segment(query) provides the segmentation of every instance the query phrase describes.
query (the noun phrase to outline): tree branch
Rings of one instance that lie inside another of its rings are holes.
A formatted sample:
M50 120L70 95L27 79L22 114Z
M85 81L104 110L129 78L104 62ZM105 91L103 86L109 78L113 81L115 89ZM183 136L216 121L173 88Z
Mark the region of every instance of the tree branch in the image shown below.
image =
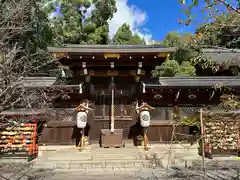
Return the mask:
M218 2L226 6L227 8L232 10L240 14L240 10L236 8L235 8L227 2L224 0L217 0Z

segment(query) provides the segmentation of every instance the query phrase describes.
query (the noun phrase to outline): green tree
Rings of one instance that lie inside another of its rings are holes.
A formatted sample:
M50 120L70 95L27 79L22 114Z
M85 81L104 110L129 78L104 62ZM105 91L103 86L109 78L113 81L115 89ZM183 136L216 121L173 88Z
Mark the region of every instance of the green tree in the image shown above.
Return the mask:
M181 43L181 37L180 33L177 33L176 31L172 31L168 33L164 39L164 41L162 43L163 46L168 47L179 47Z
M145 39L140 37L136 32L132 37L129 42L129 44L134 45L145 45L146 43L145 44Z
M240 14L240 1L238 0L227 1L225 0L192 0L192 2L190 2L186 3L186 0L179 0L180 3L184 5L183 8L184 11L187 16L187 20L183 23L185 23L188 25L191 23L194 18L192 14L193 9L197 6L201 7L201 11L208 14L210 18L215 18L215 17L225 13L225 12L229 11L233 11L239 14ZM184 21L180 20L181 23ZM201 6L204 5L203 7Z
M192 62L187 61L183 61L179 67L179 71L174 75L177 76L194 76L196 75L196 71L195 67L190 63Z
M201 44L202 45L218 46L230 48L240 48L240 14L239 14L235 12L230 12L225 15L221 15L216 17L216 20L210 23L206 24L204 24L197 29L196 31L201 34L202 41Z
M170 77L175 76L175 74L179 72L179 63L177 61L173 60L167 60L160 66L156 66L155 70L153 71L153 75L156 76L163 76Z
M201 52L199 48L195 48L198 43L195 36L189 33L184 33L182 36L181 34L174 31L172 31L167 34L162 43L159 43L162 45L166 47L176 47L177 51L169 57L171 58L165 62L160 66L156 67L155 71L153 71L153 75L164 76L192 76L196 75L196 71L195 66L197 64L204 59Z
M60 6L60 12L62 13L57 15L51 19L50 20L52 28L55 34L54 39L54 43L57 44L68 44L66 43L75 44L79 44L83 39L84 33L83 26L84 14L90 6L91 5L90 1L86 0L87 1L79 0L62 0L58 1L53 1L46 6L46 10L50 13L52 13L59 4Z
M113 38L112 42L114 43L112 44L128 44L131 39L133 35L132 36L132 32L129 25L125 23L117 30L117 31Z
M194 63L193 62L193 59L199 55L200 51L199 49L196 49L192 47L186 47L182 46L184 47L179 47L175 53L173 54L173 58L177 60L180 64L184 61L187 61L192 62L193 64L195 64L195 61Z
M95 7L90 17L86 19L84 24L83 25L84 35L85 35L83 43L92 44L108 44L109 40L108 38L109 30L108 20L112 19L115 12L117 11L116 4L115 0L94 0L93 3Z
M138 45L145 44L145 40L140 37L140 36L135 33L134 36L131 30L129 25L125 23L118 29L118 30L114 36L112 40L112 44L121 44L134 45Z
M115 0L92 0L94 1L86 0L61 0L49 4L46 8L50 14L59 3L60 5L60 11L62 15L58 15L51 19L52 27L54 29L55 35L54 40L55 44L107 44L108 40L108 35L109 29L107 21L112 18L117 9L116 10L116 5ZM86 18L86 13L88 9L91 5L95 7L90 16Z
M153 76L162 76L166 77L181 76L195 76L196 74L196 70L194 66L188 61L183 61L180 65L178 61L174 60L167 60L160 66L156 66L155 70L152 72Z

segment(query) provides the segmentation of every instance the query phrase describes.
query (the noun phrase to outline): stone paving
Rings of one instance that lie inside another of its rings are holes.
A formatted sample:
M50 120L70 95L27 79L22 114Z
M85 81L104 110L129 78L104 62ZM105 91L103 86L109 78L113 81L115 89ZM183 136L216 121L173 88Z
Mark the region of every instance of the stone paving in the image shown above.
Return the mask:
M239 171L234 169L207 170L205 178L204 179L204 174L202 170L198 169L176 169L172 168L167 170L162 168L152 169L140 169L140 170L136 168L135 171L122 172L117 170L95 171L86 170L88 171L64 170L52 170L42 169L34 170L25 168L25 170L19 171L14 174L9 172L1 172L2 179L15 180L46 180L62 180L66 179L71 180L103 180L107 179L112 180L121 180L125 179L136 180L181 180L179 179L186 180L204 180L202 179L211 180L238 180L240 176L239 175Z
M35 168L43 168L68 169L78 169L101 168L131 168L136 167L143 168L162 167L166 167L168 163L173 163L173 159L180 155L178 154L188 153L188 155L196 155L196 148L188 149L188 150L181 148L181 152L173 149L171 152L167 149L167 145L153 145L150 151L146 151L142 148L137 148L130 145L123 148L100 148L96 145L92 145L91 149L85 150L81 152L72 149L72 147L66 147L65 149L62 147L54 149L48 149L54 147L42 147L40 155L33 163ZM179 163L184 163L182 162L176 162Z
M55 147L55 152L54 149L46 149L49 148L54 148L52 147L42 147L41 151L41 155L33 162L35 168L44 168L67 169L93 169L98 168L102 169L109 168L132 168L136 167L143 168L152 168L161 167L165 168L173 166L186 167L201 166L202 161L201 157L197 153L197 145L191 146L172 145L170 151L170 145L158 144L160 145L152 145L151 151L147 151L129 145L124 148L100 148L96 145L91 145L91 149L85 150L81 152L72 149L72 147ZM239 164L238 160L231 157L217 157L212 160L205 159L207 166L212 166L213 161L215 164L225 162L224 164L234 164L234 166Z
M110 180L121 179L171 179L175 180L180 179L203 179L204 175L202 168L202 160L197 154L197 150L196 146L189 146L173 145L170 152L170 145L152 145L151 151L145 151L141 149L128 145L124 148L100 148L96 145L91 145L88 149L81 152L74 150L69 146L62 146L40 147L39 157L30 163L26 163L26 160L8 159L0 159L0 172L4 174L5 179L13 180L18 179L25 180L29 180L29 176L35 175L31 179L57 179L76 179L80 180L105 179L112 179ZM206 160L207 179L218 180L225 180L238 179L238 169L240 169L240 161L235 157L217 157L212 160ZM18 177L22 174L26 174L21 178Z

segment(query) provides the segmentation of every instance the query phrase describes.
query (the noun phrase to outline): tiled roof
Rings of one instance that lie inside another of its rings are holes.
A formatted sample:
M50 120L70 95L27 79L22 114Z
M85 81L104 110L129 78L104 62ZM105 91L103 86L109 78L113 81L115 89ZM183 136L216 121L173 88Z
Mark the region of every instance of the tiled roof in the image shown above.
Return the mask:
M27 77L23 79L22 82L24 87L47 87L51 86L55 83L56 79L56 77Z
M65 45L61 47L48 47L48 51L52 53L56 52L60 52L81 53L154 53L167 52L171 53L175 52L177 48L173 47L166 48L162 46L156 45L76 45L72 44L74 45ZM236 49L216 48L202 48L203 53L208 57L209 57L218 64L239 65L240 65L240 49Z
M57 52L84 53L151 53L170 52L175 52L176 50L176 48L166 48L161 46L145 45L66 45L62 47L48 47L48 51L52 53Z
M218 64L236 65L240 65L240 49L215 49L205 48L204 50L203 48L203 53L204 53L206 57L208 57L214 61Z
M147 81L145 83L147 88L148 87L174 87L178 86L187 87L193 87L202 86L211 87L217 84L223 85L226 86L240 86L240 76L207 76L203 77L169 77L151 78ZM27 88L36 87L52 87L57 86L62 87L66 86L70 87L76 87L80 86L78 84L74 85L54 85L56 78L54 77L28 77L23 80L24 83L24 87L29 87Z
M225 76L218 77L211 76L207 77L167 77L153 78L151 79L147 82L145 82L147 88L148 87L192 87L212 87L217 84L226 86L230 87L234 87L239 86L240 88L240 78L239 76L231 77L223 77Z

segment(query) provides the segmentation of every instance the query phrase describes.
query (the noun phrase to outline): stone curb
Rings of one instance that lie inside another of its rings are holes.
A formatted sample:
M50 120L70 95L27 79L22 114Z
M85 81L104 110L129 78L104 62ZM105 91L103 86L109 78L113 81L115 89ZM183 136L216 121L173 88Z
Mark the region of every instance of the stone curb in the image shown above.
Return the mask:
M202 169L202 162L200 159L196 160L170 159L169 166L168 163L168 159L162 158L163 159L145 160L132 160L124 161L120 160L104 161L39 161L25 162L9 161L1 162L1 165L6 165L10 163L12 165L17 165L21 166L24 165L28 165L32 168L37 169L73 169L71 170L90 169L100 170L107 169L117 169L115 168L124 169L135 168L139 169L144 168L158 169L159 168L165 168L168 166L169 168L173 167L197 169ZM240 169L240 160L207 160L205 164L206 169L212 170L219 169Z
M130 160L126 161L118 160L111 160L107 161L41 161L37 161L33 163L32 162L32 167L35 168L44 168L63 169L89 169L102 168L100 169L109 168L153 168L162 167L161 161L158 160L153 162L145 160Z

